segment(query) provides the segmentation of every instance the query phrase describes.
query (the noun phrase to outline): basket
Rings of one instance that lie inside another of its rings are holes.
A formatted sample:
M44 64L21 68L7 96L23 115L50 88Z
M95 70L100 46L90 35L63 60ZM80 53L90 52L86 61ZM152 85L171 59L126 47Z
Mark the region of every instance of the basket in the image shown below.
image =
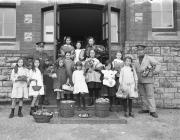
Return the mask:
M31 87L34 89L32 90L37 91L39 91L41 88L42 87L37 85L37 79L36 81L36 85Z
M71 117L73 117L75 113L75 101L69 100L65 100L67 101L61 101L60 104L60 114L61 116L66 118Z
M63 84L62 87L63 90L68 91L73 91L75 89L69 84Z
M46 115L40 114L42 115L33 114L33 118L35 119L35 122L40 123L46 123L50 122L50 119L54 116L52 115Z
M100 117L102 118L110 116L109 115L109 110L110 104L107 102L104 102L100 103L95 103L95 116Z
M32 86L33 90L35 91L39 91L41 88L41 86L39 86L35 85L37 86Z

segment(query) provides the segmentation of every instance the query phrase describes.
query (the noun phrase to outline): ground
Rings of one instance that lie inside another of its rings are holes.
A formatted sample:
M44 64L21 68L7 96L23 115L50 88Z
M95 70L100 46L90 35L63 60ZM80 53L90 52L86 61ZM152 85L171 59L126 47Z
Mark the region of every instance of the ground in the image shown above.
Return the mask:
M138 109L134 109L136 114L136 118L127 118L128 124L43 124L35 123L32 117L28 115L29 105L23 108L24 118L15 117L9 120L8 116L10 111L10 106L6 105L0 105L0 140L180 140L180 110L174 109L158 109L159 117L158 119L153 118L146 114L141 115L137 114Z

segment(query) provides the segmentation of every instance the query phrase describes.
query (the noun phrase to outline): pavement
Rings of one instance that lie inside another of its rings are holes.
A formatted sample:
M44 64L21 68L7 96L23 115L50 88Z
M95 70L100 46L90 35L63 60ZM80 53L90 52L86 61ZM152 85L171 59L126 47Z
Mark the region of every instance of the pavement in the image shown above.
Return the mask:
M7 118L10 112L10 105L0 105L0 140L180 140L180 110L176 109L158 109L159 118L153 118L147 114L139 114L137 113L139 109L135 107L134 111L136 115L135 118L127 118L127 124L69 124L65 124L43 123L44 124L34 122L34 119L29 114L29 107L27 104L23 109L24 118L20 118L16 116L11 119ZM118 112L122 117L122 112ZM17 109L16 112L17 115Z

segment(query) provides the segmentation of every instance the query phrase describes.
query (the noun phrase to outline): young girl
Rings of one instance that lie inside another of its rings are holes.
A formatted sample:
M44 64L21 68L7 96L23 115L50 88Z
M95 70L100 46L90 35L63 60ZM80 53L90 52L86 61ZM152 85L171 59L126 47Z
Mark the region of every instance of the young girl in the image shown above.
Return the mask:
M85 95L87 92L88 94L88 89L85 79L84 70L82 70L82 62L78 61L76 64L77 71L76 69L73 73L73 74L72 78L74 86L74 90L73 92L75 96L76 94L76 97L78 105L78 110L81 110L81 100L83 104L83 109L86 110Z
M103 88L102 96L108 96L108 97L110 101L110 109L108 110L112 111L112 109L113 97L114 97L116 92L115 85L116 85L115 76L117 72L118 71L112 70L112 65L110 61L106 61L105 66L105 70L100 71L102 72L104 76L103 77L103 85L102 90Z
M89 105L93 105L94 101L94 95L96 99L99 97L99 91L101 88L102 83L101 82L101 74L100 70L102 70L97 66L101 64L99 60L96 58L95 57L95 51L92 49L90 52L90 58L87 58L85 63L86 75L86 81L88 86L90 98L91 98L91 104Z
M29 96L32 96L33 98L31 104L30 115L34 114L32 113L35 112L38 106L39 98L40 95L44 95L44 89L43 80L43 76L39 68L40 62L40 60L39 59L35 59L33 63L32 69L30 71L29 75L30 79L29 90ZM39 91L35 91L32 87L36 85L41 86L40 90Z
M84 56L83 56L85 49L81 49L81 42L79 41L78 40L76 44L75 57L74 61L76 64L76 62L84 60Z
M65 54L64 65L65 63L65 68L67 73L68 83L73 86L72 78L72 74L74 70L74 61L72 61L70 52L66 52ZM70 94L70 98L73 99L73 94Z
M116 55L116 59L114 59L112 63L113 69L117 71L116 78L117 76L116 81L116 89L118 89L119 85L119 77L120 71L124 64L123 60L122 59L122 54L119 50L119 53L118 51Z
M69 36L65 37L64 38L64 43L65 43L62 47L61 45L60 51L60 55L63 57L65 57L66 52L70 52L70 57L73 61L74 57L74 48L71 44L71 37Z
M95 51L95 39L93 37L89 37L87 40L87 44L85 52L85 55L86 57L90 57L90 52L93 48Z
M14 116L14 112L16 103L16 99L19 99L19 106L18 115L19 117L23 117L23 115L21 111L22 111L23 102L23 98L28 98L28 90L27 86L28 78L28 69L25 68L23 63L23 59L21 58L19 59L18 60L18 61L16 65L12 71L11 75L11 79L13 83L12 96L11 94L12 101L11 114L10 112L9 118L13 118Z
M67 73L65 68L64 61L63 59L59 59L57 62L54 73L53 73L51 77L52 77L54 81L53 82L53 88L55 93L56 91L57 97L57 105L59 108L60 103L60 99L64 99L64 95L62 89L62 85L65 84L66 84L67 80Z
M130 56L126 56L128 57L125 57L124 62L125 62L125 66L121 69L120 74L119 80L120 84L120 87L119 87L123 92L127 94L127 98L125 99L123 99L123 103L125 115L125 117L132 116L130 117L134 117L134 114L132 112L132 100L133 98L137 98L138 97L137 88L137 82L138 80L136 72L133 66L132 65L132 61L133 61L131 57ZM129 113L127 113L127 107L129 104Z

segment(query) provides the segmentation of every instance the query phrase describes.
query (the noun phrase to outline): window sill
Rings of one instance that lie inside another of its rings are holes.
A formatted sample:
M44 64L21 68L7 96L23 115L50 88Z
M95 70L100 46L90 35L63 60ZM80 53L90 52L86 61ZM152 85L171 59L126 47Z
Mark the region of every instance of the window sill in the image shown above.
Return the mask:
M20 50L20 47L19 42L13 41L0 41L0 50Z

